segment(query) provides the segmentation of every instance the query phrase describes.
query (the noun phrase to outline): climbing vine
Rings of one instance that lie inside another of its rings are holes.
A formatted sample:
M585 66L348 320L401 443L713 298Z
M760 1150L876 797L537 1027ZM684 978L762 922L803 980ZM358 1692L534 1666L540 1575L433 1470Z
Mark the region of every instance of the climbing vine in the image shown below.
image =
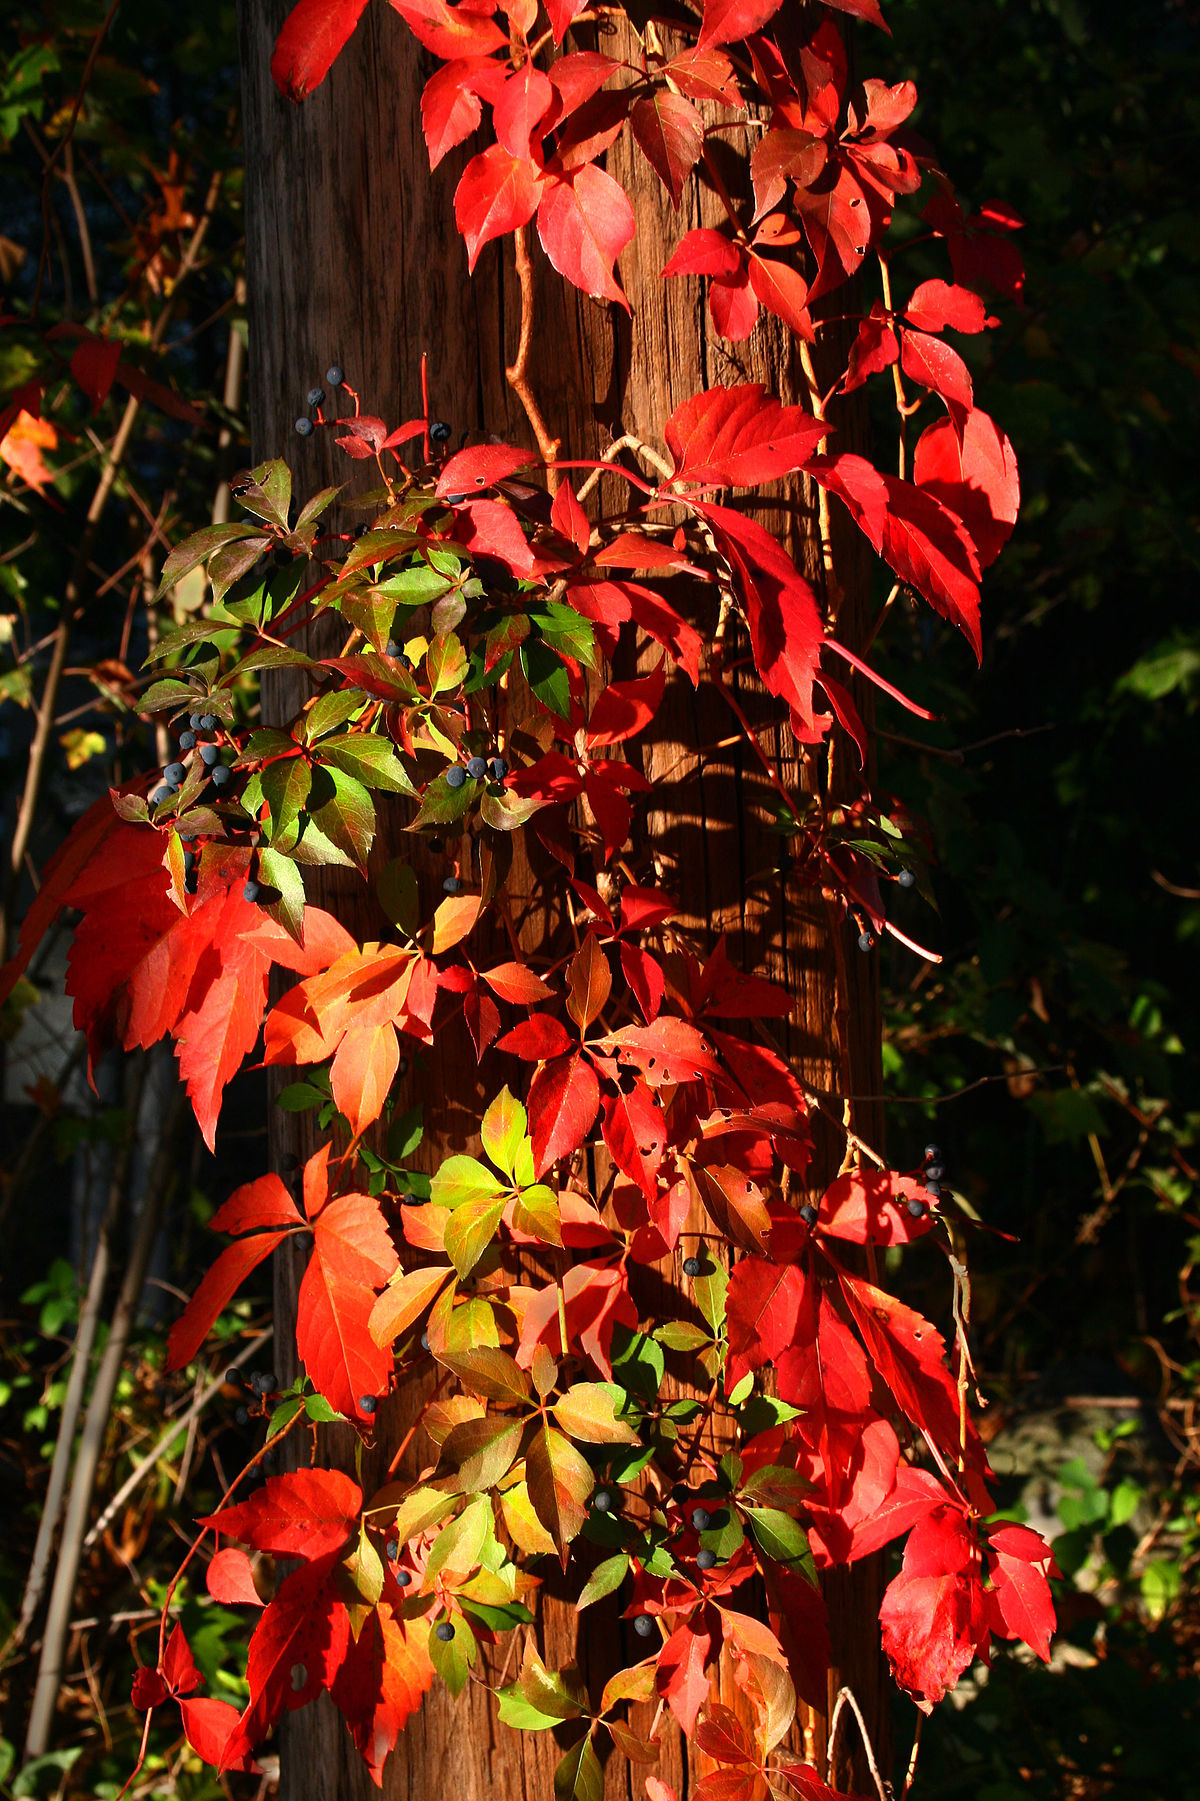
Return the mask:
M460 444L432 408L397 424L368 411L344 370L330 367L295 424L374 470L356 530L339 487L297 501L286 461L272 458L232 483L241 518L196 532L166 558L160 593L203 565L212 608L153 648L163 671L139 702L175 732L175 759L97 801L47 868L4 982L10 988L62 907L78 910L68 982L91 1055L175 1039L182 1080L210 1148L228 1081L250 1059L298 1071L285 1104L312 1113L320 1143L293 1183L262 1173L235 1190L210 1223L229 1238L170 1334L171 1366L186 1366L248 1275L290 1237L310 1246L295 1321L301 1380L263 1398L269 1436L192 1545L214 1598L255 1609L244 1711L206 1695L181 1628L163 1607L157 1666L139 1671L133 1700L147 1715L177 1702L190 1744L221 1770L247 1770L284 1713L329 1692L375 1777L431 1684L494 1683L502 1722L535 1733L579 1722L555 1781L560 1795L595 1796L610 1751L652 1768L667 1711L708 1761L700 1801L774 1793L828 1801L826 1781L786 1745L799 1701L824 1706L830 1642L818 1574L906 1539L879 1621L895 1680L927 1712L998 1635L1049 1655L1051 1553L1036 1532L993 1517L987 1456L974 1420L963 1270L946 1227L956 1205L937 1146L899 1172L852 1128L852 1112L799 1079L780 1046L797 997L679 925L680 904L628 848L651 784L638 746L672 685L712 685L773 790L788 879L820 898L834 934L868 954L884 932L932 958L888 917L892 887L926 887L926 851L869 782L869 735L845 681L849 670L928 718L839 636L829 509L846 511L895 577L871 640L900 596L926 601L982 652L978 585L1017 517L1016 462L947 335L994 328L988 304L1020 301L1019 219L998 203L968 216L910 119L914 86L851 78L838 12L883 27L876 0L778 10L771 0L713 0L634 29L614 5L391 0L439 67L420 101L431 166L490 119L494 139L467 163L453 203L470 269L490 240L512 236L524 311L511 382L534 445ZM794 333L811 391L801 407L746 382L698 392L661 423L661 446L623 441L602 461L574 458L546 420L526 369L535 326L531 228L554 270L589 296L628 308L615 268L637 221L603 156L626 128L675 203L694 178L716 191L728 224L684 232L662 276L704 279L713 331L742 340L766 310ZM526 1628L548 1558L569 1575L580 1611L616 1595L630 1656L599 1694L539 1658ZM399 1077L438 1036L465 1024L490 1096L473 1140L421 1169L422 1109L399 1110ZM311 1462L252 1486L268 1447L336 1418L370 1444L381 1401L412 1380L429 1395L380 1489ZM275 80L296 101L323 80L366 0L300 0L275 48ZM876 1254L933 1235L948 1254L955 1343L881 1286ZM812 483L827 580L813 584L752 512L757 488L798 473ZM826 406L875 376L891 384L899 423L891 469L839 448ZM365 944L305 896L305 867L355 870L371 888L382 935ZM730 671L741 661L773 697L809 777L802 792L748 720ZM946 276L909 288L889 226L898 195L918 199L925 233L945 244ZM520 840L536 845L561 943L530 945L511 884ZM835 315L812 304L844 287L858 323L846 368L820 393L809 348ZM409 859L372 860L379 799L441 859L440 893ZM300 672L308 697L285 725L251 716L260 674ZM840 1173L822 1192L808 1181L815 1109L845 1144ZM753 123L741 188L711 155L717 132ZM736 1713L712 1697L711 1673L723 1651L745 1703ZM859 770L845 802L826 779L832 745ZM637 638L643 674L609 680L620 641ZM264 1604L258 1588L267 1559L299 1560ZM590 24L623 55L563 45ZM336 655L295 646L319 618ZM642 1737L626 1709L649 1700L658 1710ZM500 1678L481 1651L513 1634ZM643 1270L668 1300L646 1308Z

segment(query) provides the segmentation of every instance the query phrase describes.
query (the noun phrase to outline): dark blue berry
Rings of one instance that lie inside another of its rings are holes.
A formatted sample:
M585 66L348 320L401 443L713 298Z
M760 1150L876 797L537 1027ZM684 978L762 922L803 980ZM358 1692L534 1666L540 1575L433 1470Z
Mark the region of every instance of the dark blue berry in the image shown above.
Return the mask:
M810 1203L805 1203L799 1210L799 1215L801 1219L805 1224L810 1226L816 1223L818 1215L817 1208Z
M698 1569L706 1571L716 1566L718 1560L715 1552L707 1548L703 1548L697 1552L696 1561Z
M184 858L183 858L185 873L189 873L196 868L199 859L198 852L191 850L184 852Z
M860 951L866 953L871 951L875 942L873 937L868 931L864 931L859 934L857 944Z
M429 1351L430 1345L428 1330L422 1332L420 1340L421 1349L425 1351Z
M601 1513L607 1513L613 1510L614 1502L613 1492L606 1488L599 1488L592 1497L592 1504L595 1510Z
M942 1155L940 1147L935 1144L929 1143L924 1148L923 1156L926 1161L936 1161L941 1159Z
M478 756L473 756L467 761L466 772L471 779L481 779L486 774L487 766L485 759Z
M342 369L336 365L330 365L325 374L325 380L329 387L337 388L343 385L345 379Z
M149 795L149 801L152 806L156 806L169 799L173 791L168 785L160 785Z
M435 1628L435 1635L440 1642L448 1643L454 1639L455 1633L453 1624L449 1621L441 1621Z
M939 1181L945 1177L945 1169L943 1164L939 1162L932 1162L927 1165L924 1173L926 1181L930 1180Z
M454 789L462 788L467 778L466 770L460 765L454 765L448 769L446 778L448 786Z
M376 1412L378 1403L376 1397L369 1395L359 1396L358 1405L361 1412L369 1416Z
M386 1557L389 1562L393 1563L397 1561L399 1554L399 1543L395 1540L389 1540L386 1545Z
M178 762L173 762L165 767L163 773L165 782L171 785L178 786L185 780L186 770L183 764Z
M181 842L188 843L194 842L198 836L196 829L179 829L179 835Z
M502 781L508 772L508 763L501 757L494 757L489 766L491 775L495 781Z
M701 1260L695 1256L690 1256L685 1258L682 1265L684 1274L689 1277L694 1278L700 1275L702 1268Z
M306 403L310 409L314 409L322 405L325 399L325 390L319 386L315 386L308 391L306 398Z
M204 766L211 768L217 763L220 754L219 747L214 744L207 743L200 746L200 757Z
M215 729L217 722L216 717L210 713L206 713L200 717L200 728L209 733Z
M394 1579L398 1587L405 1588L410 1585L413 1579L411 1572L405 1569L397 1569L394 1573Z
M935 1200L939 1199L941 1191L938 1181L926 1180L924 1186L927 1193Z
M710 1513L703 1507L695 1507L692 1512L691 1523L694 1530L700 1532L707 1530L710 1524Z
M295 420L294 425L295 433L303 438L312 434L314 430L313 421L304 415Z
M916 882L916 875L911 869L903 868L898 872L897 879L899 886L905 889L912 888Z
M915 1219L925 1217L928 1212L927 1203L914 1197L908 1200L906 1205L909 1215Z
M459 893L462 888L462 882L457 876L449 875L443 879L442 887L445 893L452 895Z
M193 730L197 730L202 729L202 716L197 713L193 713L189 719L189 723Z
M231 772L227 765L218 764L212 769L211 778L215 786L221 787L227 784L230 779Z
M429 437L436 444L445 444L450 438L452 429L449 423L439 420L434 420L429 427Z
M196 738L194 732L190 731L184 731L179 738L179 746L181 750L188 751L194 748L196 743Z
M249 1411L244 1407L240 1406L235 1410L234 1417L235 1423L239 1426L245 1426L249 1420Z
M250 878L243 887L243 898L248 903L257 903L262 892L260 883Z
M653 1635L655 1629L653 1620L651 1616L643 1614L635 1617L632 1622L634 1633L643 1638L647 1638Z
M389 638L385 647L385 655L392 659L396 659L401 655L400 647L393 638Z

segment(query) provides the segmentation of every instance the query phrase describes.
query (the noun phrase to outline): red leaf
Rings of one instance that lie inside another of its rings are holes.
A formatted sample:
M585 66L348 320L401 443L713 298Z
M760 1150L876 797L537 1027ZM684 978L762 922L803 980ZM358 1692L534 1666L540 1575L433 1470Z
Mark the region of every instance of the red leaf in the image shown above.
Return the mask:
M638 1068L652 1087L675 1086L719 1074L719 1064L705 1036L693 1024L681 1019L661 1015L653 1024L627 1026L610 1035L603 1043L623 1061Z
M699 157L704 140L704 122L694 107L684 96L657 88L652 95L635 102L630 113L630 125L635 140L666 187L676 208L680 205L684 186Z
M986 1653L988 1641L987 1605L977 1566L977 1552L967 1522L956 1509L945 1508L933 1514L913 1529L906 1546L901 1572L889 1585L880 1608L883 1647L898 1683L919 1698L918 1704L926 1713L951 1688L978 1653Z
M201 1519L199 1523L277 1557L297 1556L312 1561L340 1551L359 1528L363 1493L351 1478L337 1470L306 1469L270 1478L245 1501Z
M539 236L549 260L558 273L593 298L609 299L630 312L629 304L613 273L615 260L635 234L633 210L623 188L612 176L588 162L563 179L549 181L538 205L537 221Z
M615 59L593 51L576 51L555 59L549 68L549 78L558 98L557 108L549 117L548 124L555 127L595 96L619 65Z
M899 345L894 327L880 302L876 302L870 315L862 320L849 356L847 373L843 386L843 392L849 392L860 386L871 376L882 371L896 362L899 356Z
M520 70L509 76L493 101L493 124L497 139L516 158L529 159L535 156L532 140L537 128L554 101L555 91L546 75L537 69L531 61L527 61Z
M477 488L491 487L520 469L529 466L535 459L530 453L509 445L484 445L467 447L453 455L442 468L435 490L439 498Z
M663 1114L651 1090L639 1083L629 1092L606 1096L603 1105L602 1131L605 1143L621 1171L638 1185L648 1202L654 1200L658 1187L658 1173L666 1147L666 1134Z
M853 1561L876 1551L911 1529L937 1507L948 1504L950 1499L938 1478L929 1471L902 1464L898 1469L891 1493L864 1519L855 1523L851 1533L851 1542L844 1561Z
M716 1655L720 1644L720 1630L709 1623L710 1608L706 1608L691 1621L685 1621L678 1626L659 1652L655 1679L657 1692L666 1701L684 1733L690 1738L693 1734L698 1714L708 1695L707 1663Z
M930 280L921 284L914 293L905 311L906 321L919 330L936 333L948 328L968 333L977 333L999 324L999 319L989 316L982 298L969 289L939 280Z
M534 573L535 559L516 517L507 505L488 499L477 499L456 508L454 539L474 553L490 556L501 562L516 578L527 578Z
M97 338L89 338L78 345L71 358L71 373L88 398L94 411L101 405L111 389L120 357L121 346L118 342Z
M168 1640L160 1667L161 1672L173 1696L178 1698L190 1694L203 1683L181 1624L177 1622Z
M588 550L591 534L590 523L569 481L563 480L551 504L551 522L554 528L571 543L580 557L585 556Z
M584 616L609 629L630 618L666 649L676 663L682 666L694 684L698 684L701 652L704 645L700 635L670 604L654 591L632 582L573 583L569 590L569 602Z
M812 741L817 729L813 700L813 684L819 665L824 630L814 593L782 546L757 522L722 507L707 505L700 509L714 526L718 546L731 564L745 605L755 666L769 690L787 702L794 732L804 741Z
M170 1330L167 1347L167 1369L180 1369L194 1358L213 1324L245 1279L288 1235L283 1232L268 1232L239 1240L222 1251L203 1278L183 1314Z
M718 51L693 49L682 52L665 65L663 71L680 91L692 100L715 101L741 108L743 104L736 82L732 80L733 70L730 59Z
M248 1750L232 1757L227 1754L230 1740L241 1722L236 1708L230 1704L213 1698L182 1699L180 1703L185 1735L192 1748L206 1763L228 1771L263 1774Z
M553 991L528 965L516 962L508 962L480 972L480 979L486 982L501 999L520 1005L533 1005L540 1001L551 998Z
M419 1710L424 1693L431 1687L434 1673L428 1650L428 1628L424 1620L399 1621L385 1604L375 1608L356 1640L349 1647L333 1684L332 1695L375 1782L380 1784L383 1764L409 1718Z
M621 942L619 951L622 968L626 980L635 995L647 1023L652 1023L660 1011L665 992L665 976L661 964L645 950L626 942Z
M303 1227L305 1221L278 1175L267 1174L235 1190L208 1223L210 1230L236 1234L259 1229Z
M700 35L696 46L701 51L745 38L759 31L778 11L781 0L705 0Z
M729 1708L715 1703L710 1703L706 1716L696 1727L693 1743L708 1756L722 1763L758 1764L759 1759L757 1749L744 1725Z
M810 298L814 300L853 275L861 266L872 237L872 216L867 193L843 164L834 165L821 176L814 186L794 189L794 202L818 265L817 276L811 287Z
M755 223L772 210L785 195L789 179L802 188L808 188L824 169L829 154L826 140L809 132L788 128L767 130L751 153L750 167L755 199Z
M901 367L910 379L938 393L945 401L956 423L961 423L973 405L973 387L969 371L959 353L940 338L921 332L906 329L901 334Z
M840 11L874 24L891 35L890 28L883 17L878 0L826 0L826 4L830 5L834 10Z
M759 321L759 302L752 286L751 262L747 260L740 261L736 272L730 277L712 277L708 292L708 305L714 328L721 335L737 343L750 336Z
M348 1649L350 1636L348 1614L337 1593L338 1553L333 1553L296 1571L284 1581L275 1600L268 1605L251 1638L247 1662L250 1703L226 1749L226 1756L239 1756L265 1738L283 1712L297 1710L331 1687Z
M270 64L272 76L281 92L294 101L300 101L324 80L332 64L352 34L365 7L367 0L299 0L287 17L276 42Z
M493 21L485 16L484 8L472 9L465 5L451 6L444 0L390 0L390 4L399 12L420 42L437 56L445 59L484 56L506 43L506 36Z
M839 1268L838 1275L849 1309L878 1373L909 1420L926 1432L945 1454L957 1458L960 1440L960 1414L958 1392L945 1361L945 1346L934 1325L890 1295ZM976 1469L986 1470L986 1457L976 1429L968 1414L963 1451L967 1461Z
M817 1230L854 1243L888 1245L908 1243L926 1234L935 1223L929 1209L934 1203L918 1180L888 1171L861 1168L842 1175L831 1184L820 1202ZM908 1201L922 1203L927 1211L915 1217L908 1211Z
M387 1392L393 1361L390 1353L374 1343L368 1327L377 1294L399 1265L377 1201L363 1194L348 1194L333 1199L321 1210L314 1224L314 1250L299 1289L296 1334L296 1346L310 1379L335 1408L353 1418L369 1418L361 1402Z
M470 159L455 190L454 202L456 225L467 246L469 271L473 272L481 249L489 242L527 223L538 207L542 178L536 166L527 159L515 157L498 143Z
M547 1064L535 1074L528 1097L528 1110L536 1173L540 1177L553 1163L575 1151L584 1141L591 1130L599 1110L600 1096L598 1080L590 1063L577 1051Z
M674 462L672 480L723 486L755 486L801 468L830 428L800 406L784 406L758 382L731 387L718 386L695 395L674 411L663 432Z
M497 1049L508 1052L527 1061L543 1061L564 1055L572 1049L573 1040L561 1022L552 1016L544 1013L535 1013L508 1032L497 1044Z
M972 409L958 430L957 423L944 418L928 428L917 442L912 473L916 484L962 520L976 549L981 569L993 563L1010 537L1019 512L1020 494L1017 464L1011 443L985 411Z
M157 1670L144 1667L136 1671L133 1680L131 1692L131 1701L134 1708L143 1712L164 1704L170 1696L167 1685Z
M1049 1661L1050 1643L1057 1619L1047 1576L1060 1574L1049 1545L1031 1528L1011 1525L987 1528L989 1565L993 1588L989 1600L992 1630L1003 1636L1022 1639L1042 1661Z
M263 1604L254 1583L251 1562L246 1553L234 1547L228 1547L217 1552L209 1562L206 1572L206 1586L209 1594L216 1601L227 1604L247 1604L258 1606Z
M502 66L490 58L463 58L453 60L437 70L425 85L421 102L422 126L428 149L431 169L435 169L448 152L464 141L479 126L482 115L481 96L489 98L498 91L505 77Z
M710 228L696 228L686 233L661 272L663 277L679 275L733 276L742 266L742 258L737 245L722 233Z
M762 307L781 319L800 337L811 341L815 335L807 306L810 293L807 283L795 269L776 258L769 258L753 252L748 261L748 275L751 291Z
M117 836L122 847L131 843L138 829L124 823L114 809L110 793L105 793L92 803L42 870L38 891L20 927L17 953L0 971L0 1003L8 997L44 935L67 901L67 897L94 857L99 865L110 861L100 857L106 838Z
M546 11L551 24L555 45L560 44L567 30L573 21L587 6L589 0L546 0Z
M798 1321L805 1294L806 1279L800 1269L791 1264L779 1265L749 1256L738 1261L730 1276L726 1307L729 1337L726 1377L727 1390L731 1392L746 1375L769 1361L776 1361L795 1341Z
M612 683L599 696L592 710L587 727L587 740L590 748L614 744L625 740L644 730L654 717L661 701L665 685L665 671L661 665L650 676L625 682Z
M332 1094L337 1107L346 1117L355 1136L359 1135L381 1115L399 1065L399 1047L395 1027L389 1019L350 1027L343 1035L331 1069Z

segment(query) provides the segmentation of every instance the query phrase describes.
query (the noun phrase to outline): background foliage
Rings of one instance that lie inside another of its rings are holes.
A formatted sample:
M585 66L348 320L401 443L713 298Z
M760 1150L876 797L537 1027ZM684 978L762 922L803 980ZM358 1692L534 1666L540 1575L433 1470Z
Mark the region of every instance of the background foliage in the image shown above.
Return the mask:
M1006 424L1022 462L1022 523L989 582L982 675L948 629L914 614L896 674L944 720L897 750L895 789L927 825L946 962L935 976L893 948L886 1057L892 1150L902 1168L936 1135L956 1183L990 1226L971 1238L975 1338L1000 1444L1012 1441L1012 1503L1050 1511L1067 1582L1062 1649L1047 1672L1006 1657L963 1705L944 1704L927 1731L921 1788L933 1795L1191 1795L1198 1786L1196 1426L1196 967L1200 928L1194 846L1182 804L1200 672L1196 614L1197 234L1186 145L1195 138L1198 35L1194 8L1157 0L1129 9L1079 0L966 9L943 0L896 0L892 80L912 72L966 199L1003 197L1023 214L1028 281L1020 323L975 345L978 402ZM143 599L141 557L208 519L221 469L238 463L237 396L226 387L239 272L238 155L232 7L204 2L183 18L149 5L122 5L98 61L72 158L43 183L103 7L82 1L10 14L0 90L4 312L28 321L46 241L38 332L22 322L0 331L0 391L44 373L58 384L44 496L13 482L1 493L0 781L13 810L28 762L30 683L39 688L103 455L127 402L119 384L95 414L63 372L72 342L41 336L62 321L119 330L129 362L205 408L201 430L146 402L87 562L67 668L85 672L111 656L136 670L156 621ZM118 1084L98 1109L63 1079L25 1095L8 1082L1 1446L9 1500L0 1611L18 1612L77 1311L66 1160L82 1145L110 1169L135 1113ZM104 1630L105 1616L151 1609L167 1572L139 1559L161 1511L194 1518L253 1439L249 1398L228 1386L143 1483L84 1563L76 1632L56 1763L3 1777L11 1793L114 1793L132 1759L128 1639L137 1619ZM111 774L161 762L111 672L66 676L32 851L35 867ZM191 1395L161 1377L162 1343L148 1306L113 1409L98 1492L107 1499ZM174 1151L169 1281L194 1287L191 1227L212 1209L187 1138ZM164 1743L149 1792L202 1796L220 1789ZM28 1645L9 1659L5 1733L19 1743L31 1671ZM185 1622L198 1658L220 1663L221 1609ZM1039 1422L1051 1475L1032 1487L1018 1478ZM213 214L196 267L175 287L206 200ZM164 358L149 356L147 338L170 300ZM230 1184L208 1166L214 1201ZM95 272L91 299L80 216ZM914 222L913 275L925 254Z

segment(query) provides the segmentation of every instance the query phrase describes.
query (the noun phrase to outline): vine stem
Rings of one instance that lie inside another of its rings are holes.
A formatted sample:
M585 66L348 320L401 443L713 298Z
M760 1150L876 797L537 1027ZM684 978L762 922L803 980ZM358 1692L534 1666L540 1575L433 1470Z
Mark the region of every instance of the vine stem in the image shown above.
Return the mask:
M880 1773L863 1715L853 1691L845 1685L838 1692L830 1724L826 1754L826 1782L832 1781L833 1760L837 1735L843 1711L847 1708L852 1712L858 1725L869 1769L880 1801L889 1801L889 1795Z
M912 409L905 392L901 375L898 357L892 365L892 370L897 409L900 418L898 456L898 475L901 480L906 479L907 458L906 435L906 421ZM878 255L884 304L889 314L893 313L893 301L888 264L884 256Z
M552 467L561 449L561 441L552 436L528 380L527 370L534 329L534 281L533 266L529 251L527 228L522 225L514 233L515 264L521 292L521 321L517 355L514 363L506 367L506 379L522 405L535 437L540 454L547 465L547 479L552 493L557 492L558 476Z

